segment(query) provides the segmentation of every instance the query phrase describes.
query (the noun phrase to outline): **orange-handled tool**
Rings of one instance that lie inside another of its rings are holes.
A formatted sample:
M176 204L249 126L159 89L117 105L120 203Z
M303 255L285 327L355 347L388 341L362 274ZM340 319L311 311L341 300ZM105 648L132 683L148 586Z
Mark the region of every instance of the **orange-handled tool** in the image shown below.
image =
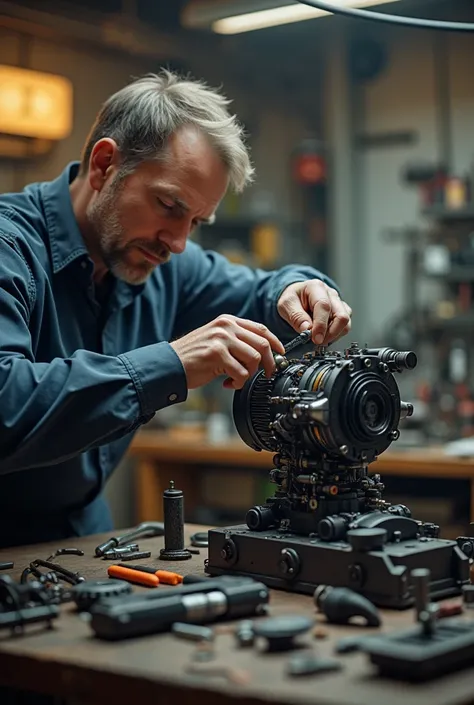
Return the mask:
M109 577L115 578L149 587L158 587L160 580L155 574L151 574L118 565L113 565L108 568L108 573Z
M170 571L162 570L158 570L154 573L159 579L161 583L164 583L172 585L176 585L183 582L183 576L179 574Z
M137 565L126 565L121 563L119 566L128 568L148 574L156 575L159 579L160 583L172 585L176 585L183 582L183 576L177 573L170 571L152 568L152 567Z

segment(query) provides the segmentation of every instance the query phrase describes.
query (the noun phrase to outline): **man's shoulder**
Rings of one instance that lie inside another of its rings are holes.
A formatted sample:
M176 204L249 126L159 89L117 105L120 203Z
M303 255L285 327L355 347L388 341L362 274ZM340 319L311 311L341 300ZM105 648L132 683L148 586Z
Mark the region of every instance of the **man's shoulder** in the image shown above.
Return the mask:
M26 187L24 191L17 193L9 193L0 195L0 237L14 243L24 253L37 253L43 249L47 227L45 214L43 209L40 191L42 184L33 184Z

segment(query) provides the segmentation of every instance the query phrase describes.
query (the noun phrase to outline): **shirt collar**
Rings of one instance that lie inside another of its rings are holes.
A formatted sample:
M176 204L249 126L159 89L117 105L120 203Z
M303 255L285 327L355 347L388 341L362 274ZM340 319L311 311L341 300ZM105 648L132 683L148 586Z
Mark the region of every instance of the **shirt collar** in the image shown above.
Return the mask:
M78 174L80 162L71 162L57 179L42 184L42 199L44 207L50 240L53 266L53 272L57 273L74 261L79 260L88 263L87 272L92 275L93 265L76 220L71 201L69 186ZM116 295L120 306L124 306L144 290L145 284L131 285L117 279L116 288Z
M42 197L50 239L53 267L54 273L58 272L74 260L88 256L88 251L81 234L73 211L69 189L69 185L77 176L79 169L79 162L71 162L57 179L42 184Z

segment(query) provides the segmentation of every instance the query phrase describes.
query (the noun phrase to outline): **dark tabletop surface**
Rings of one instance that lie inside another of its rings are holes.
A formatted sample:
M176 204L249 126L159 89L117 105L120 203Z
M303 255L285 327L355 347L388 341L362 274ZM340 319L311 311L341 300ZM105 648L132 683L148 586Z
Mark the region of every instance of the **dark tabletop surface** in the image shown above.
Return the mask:
M466 705L474 702L474 667L423 685L414 685L380 678L364 654L334 655L334 645L340 638L374 631L356 626L324 626L326 638L316 639L312 631L298 638L299 643L324 657L341 659L344 669L333 673L295 678L286 674L286 665L292 653L267 653L258 639L254 647L238 649L230 628L218 627L214 642L215 658L203 664L195 664L197 645L168 634L143 637L112 643L96 639L89 624L78 616L70 604L66 604L51 630L28 627L26 635L12 637L5 629L0 634L0 685L8 685L56 695L72 696L93 704L129 705L133 703L158 703L162 705L258 705L297 705ZM14 560L15 569L7 572L17 579L30 561L36 558L46 558L58 548L74 546L84 550L85 556L61 556L55 559L58 563L91 579L105 578L109 563L94 557L94 548L109 536L94 536L72 541L1 550L0 561ZM317 614L311 597L272 590L269 615L307 615L323 626L324 618ZM206 550L187 561L169 564L157 559L163 538L139 539L140 550L151 550L152 558L140 562L186 574L202 573ZM382 611L382 630L391 630L414 624L413 611ZM193 668L206 668L232 666L231 677L189 672ZM188 526L187 535L204 527Z

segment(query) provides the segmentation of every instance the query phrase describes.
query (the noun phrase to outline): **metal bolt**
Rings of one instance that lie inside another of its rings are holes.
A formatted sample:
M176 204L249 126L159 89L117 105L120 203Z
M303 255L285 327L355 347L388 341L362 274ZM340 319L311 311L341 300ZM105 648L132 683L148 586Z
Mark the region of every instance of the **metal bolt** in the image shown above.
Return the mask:
M390 438L395 441L399 439L400 435L400 431L397 429L395 430L393 430L390 434Z
M422 613L428 613L430 601L429 597L430 591L430 571L427 569L420 568L422 569L415 569L411 571L411 576L413 584L415 601L415 607L417 614L418 620L422 622L421 617Z
M361 566L358 564L352 564L349 568L349 579L351 583L360 587L363 583L363 574Z
M289 362L287 358L281 355L275 353L274 358L275 365L278 370L282 370L287 368L289 366Z
M172 626L171 630L174 635L180 638L199 642L206 641L208 642L214 640L214 634L211 628L199 625L185 623L175 622Z
M348 447L347 445L343 445L339 447L339 451L341 454L342 455L347 455L349 451Z
M255 641L255 636L254 632L253 623L251 620L243 620L237 627L234 633L236 639L239 646L244 647L253 645Z
M366 368L371 368L372 364L372 362L369 358L365 358L367 359L364 359L364 364Z

